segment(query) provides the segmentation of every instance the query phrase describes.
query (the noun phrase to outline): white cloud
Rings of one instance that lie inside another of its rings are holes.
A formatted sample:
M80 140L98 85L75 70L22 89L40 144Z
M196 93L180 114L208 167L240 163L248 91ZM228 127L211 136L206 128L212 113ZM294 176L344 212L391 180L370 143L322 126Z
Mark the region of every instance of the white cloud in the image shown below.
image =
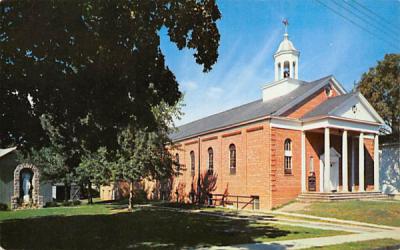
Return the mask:
M198 86L197 82L193 81L189 80L191 81L184 81L181 83L183 90L190 91L196 90L198 87Z
M219 87L215 87L213 86L209 88L208 88L206 93L207 97L212 98L210 99L215 99L219 98L223 91L223 89Z

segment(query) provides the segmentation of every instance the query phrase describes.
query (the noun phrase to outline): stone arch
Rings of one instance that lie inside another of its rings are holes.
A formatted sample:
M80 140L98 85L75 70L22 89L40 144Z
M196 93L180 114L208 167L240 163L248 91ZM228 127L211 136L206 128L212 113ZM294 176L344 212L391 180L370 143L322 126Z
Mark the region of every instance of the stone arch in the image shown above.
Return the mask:
M43 197L39 195L40 193L40 173L38 169L35 165L26 163L22 163L24 164L19 164L14 171L14 191L11 203L13 209L14 209L18 208L21 202L20 191L20 181L21 171L25 169L29 169L33 172L32 183L32 199L33 203L32 205L36 207L42 207L43 205Z

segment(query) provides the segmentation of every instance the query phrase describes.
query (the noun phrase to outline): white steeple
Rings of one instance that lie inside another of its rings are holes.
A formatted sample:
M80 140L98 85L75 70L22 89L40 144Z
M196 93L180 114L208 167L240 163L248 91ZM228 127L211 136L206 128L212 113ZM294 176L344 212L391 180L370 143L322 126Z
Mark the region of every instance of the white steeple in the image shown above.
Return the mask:
M295 48L293 44L289 39L287 31L288 21L284 18L283 23L285 27L284 39L283 39L274 55L275 79L272 83L267 84L262 88L262 92L263 102L268 101L287 94L299 87L302 83L302 81L298 80L298 68L299 58L300 52Z
M298 65L300 52L294 47L293 43L289 40L289 36L287 32L288 21L284 18L283 22L285 26L285 32L283 41L279 45L278 49L274 55L275 81L282 80L280 79L287 78L298 79Z

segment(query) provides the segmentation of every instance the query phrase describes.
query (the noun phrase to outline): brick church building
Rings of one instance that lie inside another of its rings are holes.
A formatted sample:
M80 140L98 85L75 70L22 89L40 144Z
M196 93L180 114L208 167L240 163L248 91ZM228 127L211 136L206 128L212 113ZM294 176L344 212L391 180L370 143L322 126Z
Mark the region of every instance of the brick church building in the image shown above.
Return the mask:
M246 200L254 206L254 200L260 209L270 209L284 204L294 199L304 192L331 193L368 192L379 191L379 169L378 138L379 128L385 123L361 93L355 92L348 93L332 75L308 82L299 79L299 51L294 47L286 31L283 39L274 55L275 80L263 87L260 99L226 111L203 118L179 127L176 132L171 135L174 145L172 152L179 169L180 175L174 178L171 190L172 199L180 198L188 202L205 175L212 176L214 183L211 192L216 203L221 201L224 193L228 200L239 201L239 208L247 208Z

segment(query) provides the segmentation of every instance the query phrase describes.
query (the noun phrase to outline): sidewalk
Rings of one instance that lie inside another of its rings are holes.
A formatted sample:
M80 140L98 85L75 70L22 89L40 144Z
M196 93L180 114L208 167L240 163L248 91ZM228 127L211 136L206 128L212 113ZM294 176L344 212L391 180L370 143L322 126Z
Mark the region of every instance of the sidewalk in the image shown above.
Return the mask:
M364 233L348 235L343 235L326 237L312 238L294 240L276 241L277 242L262 243L246 244L235 246L231 249L300 249L314 247L319 247L338 244L361 241L374 240L378 239L391 238L400 240L400 230L395 230L393 231L389 231L369 233ZM219 248L213 248L216 249L221 249Z

